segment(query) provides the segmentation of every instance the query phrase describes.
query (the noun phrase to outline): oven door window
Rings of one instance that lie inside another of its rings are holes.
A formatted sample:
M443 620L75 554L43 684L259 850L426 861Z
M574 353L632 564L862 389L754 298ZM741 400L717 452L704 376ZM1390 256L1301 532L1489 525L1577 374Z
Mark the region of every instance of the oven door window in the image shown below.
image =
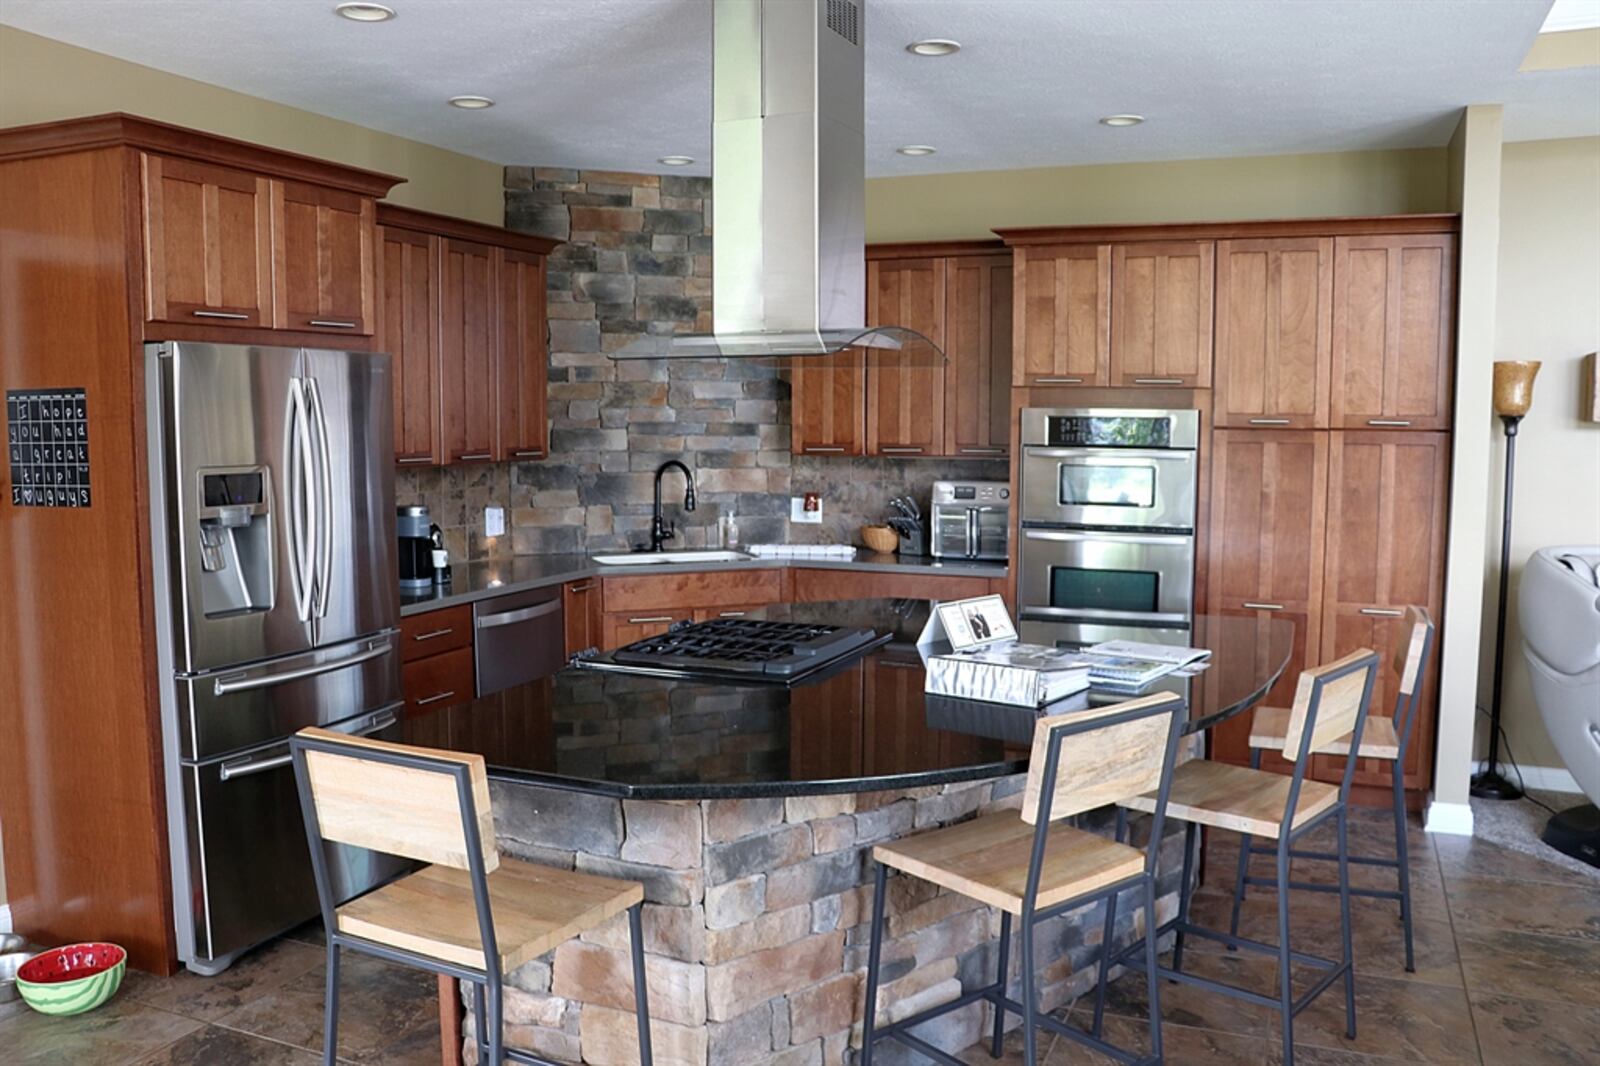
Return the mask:
M1155 571L1052 566L1050 571L1049 606L1060 609L1152 613L1159 611L1160 575Z
M1156 504L1156 469L1149 465L1126 465L1061 463L1059 467L1059 501L1061 505L1123 507L1149 509Z

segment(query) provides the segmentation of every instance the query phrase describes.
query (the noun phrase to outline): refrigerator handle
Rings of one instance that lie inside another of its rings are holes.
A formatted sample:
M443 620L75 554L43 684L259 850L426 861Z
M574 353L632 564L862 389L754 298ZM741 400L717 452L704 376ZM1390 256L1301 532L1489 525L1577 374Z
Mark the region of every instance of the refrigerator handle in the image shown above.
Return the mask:
M305 381L311 414L314 421L317 446L316 505L316 528L321 540L314 546L317 553L317 569L314 586L315 617L326 617L327 613L333 551L333 531L332 464L326 416L319 385L314 377L307 377Z
M231 693L270 687L350 667L391 653L393 646L387 637L380 641L374 641L365 649L352 655L287 670L253 675L238 673L218 677L213 684L214 694L219 697Z
M292 754L285 745L280 753L265 757L257 756L223 764L219 769L219 778L223 781L269 771L289 764L292 760ZM366 736L383 731L398 721L398 711L386 710L374 715L357 729L350 731L351 736Z
M297 618L302 622L309 621L313 588L309 563L309 541L315 537L314 517L310 513L306 482L310 475L311 459L310 441L306 423L306 402L300 379L290 377L286 410L286 428L284 450L284 467L289 508L288 536L290 568L296 603Z

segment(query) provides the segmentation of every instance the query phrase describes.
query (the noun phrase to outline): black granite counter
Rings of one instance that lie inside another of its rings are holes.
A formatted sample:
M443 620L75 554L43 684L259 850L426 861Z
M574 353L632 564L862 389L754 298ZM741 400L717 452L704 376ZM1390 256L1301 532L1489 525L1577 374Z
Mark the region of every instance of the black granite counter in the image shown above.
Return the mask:
M862 600L844 603L775 605L760 612L761 617L867 626L892 636L890 643L826 669L793 686L663 678L568 667L547 681L406 720L407 742L481 753L489 763L491 778L633 799L693 800L853 793L975 781L1024 771L1036 718L1127 698L1093 690L1038 710L924 695L923 650L915 646L930 608L925 601ZM1213 649L1212 666L1194 678L1165 677L1148 691L1175 691L1186 698L1190 730L1207 728L1254 705L1279 678L1290 656L1293 627L1283 620L1216 616L1197 619L1193 642ZM1028 639L1049 639L1035 624Z

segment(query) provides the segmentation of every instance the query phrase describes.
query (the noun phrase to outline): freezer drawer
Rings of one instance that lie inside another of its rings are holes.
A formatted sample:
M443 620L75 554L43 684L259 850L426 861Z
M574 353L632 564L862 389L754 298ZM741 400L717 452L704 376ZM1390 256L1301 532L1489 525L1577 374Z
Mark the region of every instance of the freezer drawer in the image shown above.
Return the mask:
M313 918L319 911L288 743L286 739L239 755L182 767L186 827L189 915L179 914L180 955L197 970L214 960L225 966L234 954ZM329 843L328 858L339 901L353 897L413 867L408 860ZM399 704L333 727L337 731L397 741L401 735ZM174 894L179 908L186 895Z
M176 678L180 759L200 761L283 738L304 727L329 724L372 711L401 699L399 630L391 630L358 640L278 659Z

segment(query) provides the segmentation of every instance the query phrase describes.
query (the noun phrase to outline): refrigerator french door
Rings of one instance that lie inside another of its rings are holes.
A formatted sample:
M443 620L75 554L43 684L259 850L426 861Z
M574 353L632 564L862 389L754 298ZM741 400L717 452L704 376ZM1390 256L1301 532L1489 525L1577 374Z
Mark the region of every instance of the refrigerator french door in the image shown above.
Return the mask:
M316 914L317 907L287 752L287 737L306 725L382 735L400 702L390 367L388 355L170 341L146 346L146 373L157 642L163 676L163 726L176 925L182 961L200 973L217 973L242 951ZM399 871L396 863L344 856L333 864L348 873L346 891L354 895Z

